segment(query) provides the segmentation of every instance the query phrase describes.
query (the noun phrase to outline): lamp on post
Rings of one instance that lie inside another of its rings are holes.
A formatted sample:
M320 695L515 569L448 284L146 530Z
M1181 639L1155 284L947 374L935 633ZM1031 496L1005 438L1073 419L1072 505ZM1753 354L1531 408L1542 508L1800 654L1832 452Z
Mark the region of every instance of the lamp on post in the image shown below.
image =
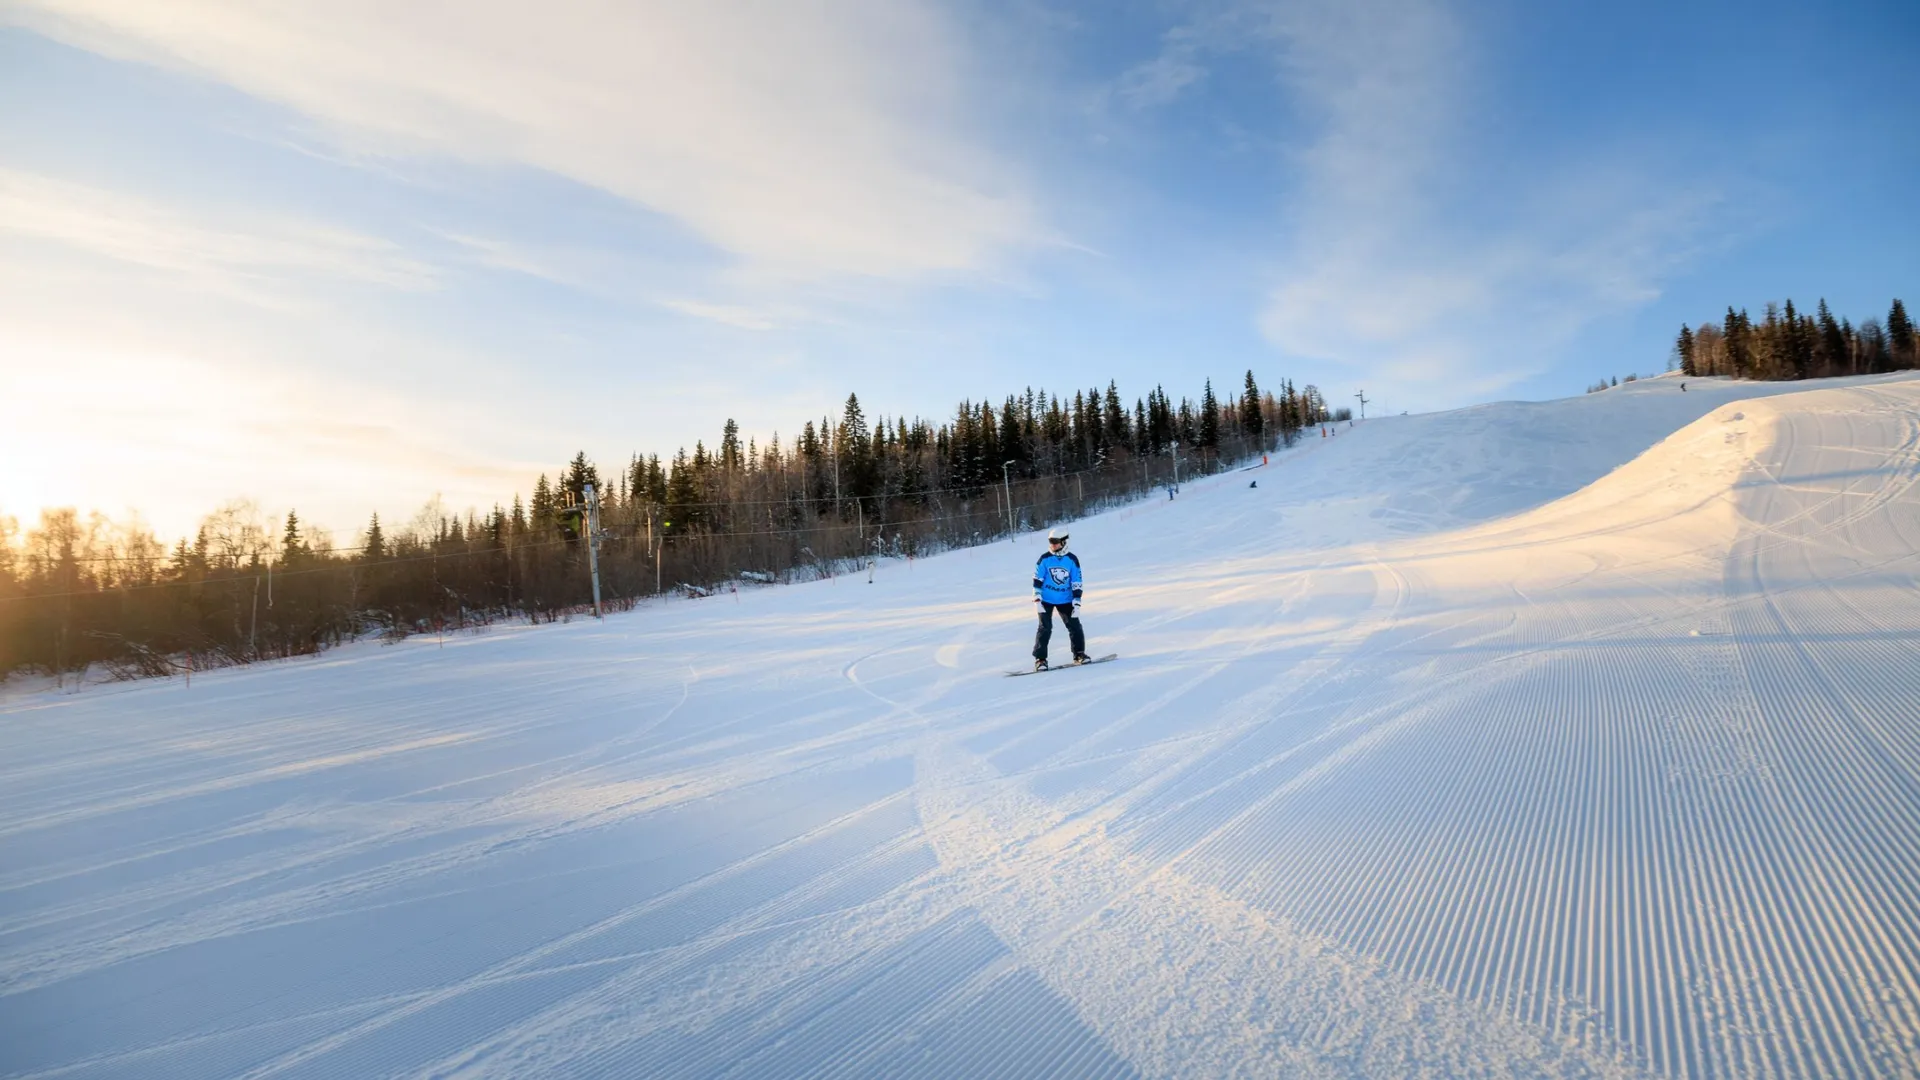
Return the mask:
M1013 510L1013 505L1011 501L1009 469L1015 461L1010 460L1003 463L1003 489L1005 493L1010 540L1012 541L1015 530Z

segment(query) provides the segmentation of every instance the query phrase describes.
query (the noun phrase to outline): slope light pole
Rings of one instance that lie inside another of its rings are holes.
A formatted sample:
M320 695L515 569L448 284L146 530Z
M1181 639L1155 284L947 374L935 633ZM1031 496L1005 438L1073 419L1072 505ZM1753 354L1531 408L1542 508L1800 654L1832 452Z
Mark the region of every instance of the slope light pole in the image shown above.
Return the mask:
M1179 444L1179 440L1172 440L1170 444L1173 462L1173 485L1177 490L1179 486L1179 460L1178 456Z
M1361 408L1361 419L1365 418L1364 410L1367 399L1363 390L1355 395L1359 400Z
M595 618L602 618L600 579L597 564L597 553L601 538L599 522L599 503L593 484L589 482L583 485L583 494L586 505L586 529L588 541L589 559Z
M1010 460L1003 463L1003 488L1006 498L1008 524L1009 526L1010 540L1012 540L1015 527L1010 491L1010 479L1009 472L1010 466L1016 462Z

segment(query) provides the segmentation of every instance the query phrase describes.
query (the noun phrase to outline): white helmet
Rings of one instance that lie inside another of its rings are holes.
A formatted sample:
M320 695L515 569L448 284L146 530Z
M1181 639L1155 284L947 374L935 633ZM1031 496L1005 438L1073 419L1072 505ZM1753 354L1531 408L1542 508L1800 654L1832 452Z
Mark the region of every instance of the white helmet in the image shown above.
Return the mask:
M1057 541L1063 543L1068 539L1068 530L1064 527L1057 526L1049 530L1048 539L1049 544Z

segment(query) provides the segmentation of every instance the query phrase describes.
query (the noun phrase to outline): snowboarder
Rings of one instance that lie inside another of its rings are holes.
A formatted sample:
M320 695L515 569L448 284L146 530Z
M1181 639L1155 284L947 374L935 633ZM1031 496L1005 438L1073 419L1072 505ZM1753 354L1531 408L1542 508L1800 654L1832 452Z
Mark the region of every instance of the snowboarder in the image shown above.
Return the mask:
M1082 571L1076 555L1066 550L1068 531L1057 527L1050 531L1048 539L1049 550L1037 560L1033 578L1034 602L1039 622L1033 650L1036 671L1047 670L1048 646L1052 631L1052 616L1057 609L1069 633L1074 664L1090 662L1085 647L1084 631L1078 618L1082 600Z

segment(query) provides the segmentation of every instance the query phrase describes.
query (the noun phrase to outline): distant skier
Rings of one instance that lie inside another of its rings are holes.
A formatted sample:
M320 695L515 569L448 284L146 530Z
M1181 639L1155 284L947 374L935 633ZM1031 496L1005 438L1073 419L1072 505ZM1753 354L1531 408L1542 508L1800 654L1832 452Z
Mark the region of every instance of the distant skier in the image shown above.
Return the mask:
M1686 392L1686 385L1683 380L1679 385L1681 392Z
M1033 650L1036 671L1048 669L1048 646L1052 631L1052 615L1057 609L1069 632L1074 664L1083 664L1091 659L1086 653L1083 628L1078 617L1082 600L1082 570L1076 555L1066 550L1068 534L1064 527L1050 530L1048 540L1049 550L1037 560L1033 578L1034 602L1039 622Z

